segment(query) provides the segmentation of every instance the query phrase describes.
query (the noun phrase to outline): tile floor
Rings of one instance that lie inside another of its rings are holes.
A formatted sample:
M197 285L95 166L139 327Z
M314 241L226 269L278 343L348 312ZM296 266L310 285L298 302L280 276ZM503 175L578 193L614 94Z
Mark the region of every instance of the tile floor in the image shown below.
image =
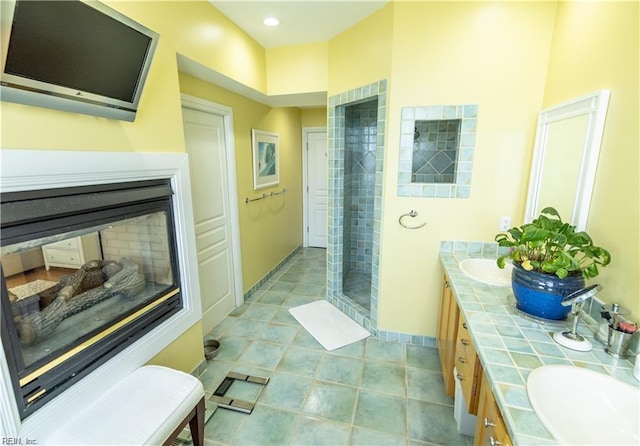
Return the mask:
M221 346L218 355L208 362L208 369L201 377L208 395L214 391L229 371L269 377L270 381L260 395L251 415L218 408L205 426L205 444L210 445L395 445L417 446L429 444L470 445L473 439L457 434L453 414L453 401L444 392L436 349L379 341L373 337L330 352L326 351L288 312L289 308L324 298L325 250L312 248L300 250L242 306L236 309L205 337L220 340ZM252 401L258 397L260 385L235 381L225 395Z

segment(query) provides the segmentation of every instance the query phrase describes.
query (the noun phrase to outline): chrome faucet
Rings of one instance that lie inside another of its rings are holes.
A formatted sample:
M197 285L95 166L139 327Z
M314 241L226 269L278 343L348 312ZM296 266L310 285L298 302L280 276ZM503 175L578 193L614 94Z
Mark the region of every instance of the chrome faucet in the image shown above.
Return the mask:
M577 329L579 320L579 315L587 299L594 296L602 290L602 286L598 284L594 284L569 294L561 303L562 306L571 306L571 313L574 317L571 331L561 331L554 333L554 340L564 346L574 350L583 351L590 351L592 348L592 343L579 334Z

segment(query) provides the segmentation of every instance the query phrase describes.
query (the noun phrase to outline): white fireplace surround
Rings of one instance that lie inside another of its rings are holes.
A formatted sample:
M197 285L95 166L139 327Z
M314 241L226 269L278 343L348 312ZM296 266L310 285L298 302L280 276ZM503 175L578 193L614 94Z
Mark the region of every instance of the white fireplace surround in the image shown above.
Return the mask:
M0 348L0 438L19 439L23 445L29 440L34 440L41 444L40 438L44 438L72 415L81 411L114 383L148 361L201 319L200 297L190 182L187 155L183 153L164 153L84 152L33 150L0 150L0 193L50 188L79 186L156 179L172 179L176 236L181 278L181 289L184 300L183 309L149 333L111 359L21 422L14 396L4 350Z

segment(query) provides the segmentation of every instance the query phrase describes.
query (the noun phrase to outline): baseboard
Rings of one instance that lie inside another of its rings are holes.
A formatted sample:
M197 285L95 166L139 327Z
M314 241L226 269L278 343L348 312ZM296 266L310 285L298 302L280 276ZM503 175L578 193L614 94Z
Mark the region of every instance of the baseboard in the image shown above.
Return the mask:
M281 269L283 265L289 261L296 253L302 249L302 245L299 245L273 268L257 282L244 294L244 298L245 302L266 282L276 273Z

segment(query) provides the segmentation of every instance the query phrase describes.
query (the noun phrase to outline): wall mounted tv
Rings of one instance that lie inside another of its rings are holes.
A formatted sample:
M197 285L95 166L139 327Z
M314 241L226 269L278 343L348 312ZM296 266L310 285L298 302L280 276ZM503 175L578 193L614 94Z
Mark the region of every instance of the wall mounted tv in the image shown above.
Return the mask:
M2 21L1 47L2 65L0 95L2 101L12 102L134 122L138 105L159 35L103 4L95 1L68 1L0 0Z

